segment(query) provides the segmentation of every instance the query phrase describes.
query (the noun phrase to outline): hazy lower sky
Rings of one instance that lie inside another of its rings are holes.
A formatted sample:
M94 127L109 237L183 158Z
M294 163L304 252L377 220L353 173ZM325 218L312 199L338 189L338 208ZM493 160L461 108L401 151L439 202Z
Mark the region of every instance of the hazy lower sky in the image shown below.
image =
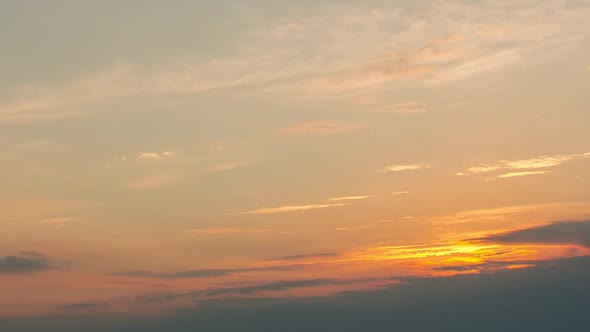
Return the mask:
M151 1L64 1L0 0L0 314L15 331L64 331L63 324L94 320L107 332L130 316L140 322L154 315L163 319L153 331L233 331L186 320L188 311L208 322L230 313L280 322L287 311L312 301L323 324L355 307L338 309L342 297L373 307L370 331L389 330L394 326L375 313L405 306L393 301L401 284L414 285L402 296L426 302L451 283L478 285L532 282L550 264L564 268L564 273L588 273L590 249L590 49L590 0L402 1ZM276 331L284 328L270 323L251 330ZM331 331L311 324L303 330ZM407 331L421 330L408 322ZM539 309L555 312L560 306ZM149 331L139 323L136 331Z

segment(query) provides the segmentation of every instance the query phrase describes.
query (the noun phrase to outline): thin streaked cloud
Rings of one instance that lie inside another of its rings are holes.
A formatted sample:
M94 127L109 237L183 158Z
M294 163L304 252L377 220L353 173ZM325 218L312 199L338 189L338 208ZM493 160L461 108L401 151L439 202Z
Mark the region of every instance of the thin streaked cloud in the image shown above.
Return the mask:
M396 196L401 195L406 195L412 193L409 191L400 191L396 192L392 192L392 195Z
M250 210L238 213L239 214L255 214L253 215L269 214L286 213L291 212L312 210L317 209L321 209L333 207L340 207L348 204L336 203L334 204L320 204L300 205L280 206L282 207L265 208Z
M206 228L204 229L188 229L183 232L187 235L218 235L241 234L251 234L272 233L281 233L270 229L253 229L231 228Z
M166 173L155 174L146 176L133 181L128 183L125 187L126 189L137 190L151 190L166 187L175 183L179 181L182 177L180 173L176 172L164 172Z
M364 225L345 227L338 227L333 230L340 231L348 231L361 230L375 227L377 225L367 224L369 225Z
M237 169L249 166L253 164L252 162L226 162L228 163L223 163L212 165L207 168L208 172L212 173L216 173L234 170Z
M50 140L46 139L39 139L41 140L36 140L22 143L17 145L16 148L26 150L61 150L64 148L64 144L54 142Z
M60 217L56 218L50 218L39 220L39 223L42 224L57 227L64 227L70 223L73 222L78 221L78 218L72 217Z
M335 201L352 200L362 200L367 199L373 197L371 196L346 196L342 197L337 197L328 199L328 201Z
M523 172L514 172L502 174L497 176L499 178L505 178L520 177L534 175L540 175L548 173L548 171L525 171Z
M396 104L380 106L370 110L373 112L384 113L401 113L405 114L414 113L421 113L426 111L424 107L420 103L416 102L408 102L404 103Z
M533 169L554 167L562 164L569 161L584 156L581 154L575 154L571 155L545 156L534 158L522 160L510 161L500 161L504 164L505 168L512 169Z
M337 122L321 121L311 121L297 124L290 127L278 129L277 131L285 133L289 135L298 136L319 136L340 134L349 133L357 130L363 127L362 126L355 124Z
M536 223L543 219L550 219L559 220L568 216L568 218L583 218L587 217L590 211L588 202L568 202L564 203L556 203L534 204L522 205L502 206L490 208L461 211L451 215L440 217L436 217L433 221L437 224L442 224L447 225L469 223L484 223L489 224L494 222L499 223L509 220L517 220L520 222L527 219L532 220Z
M380 170L378 171L383 172L394 172L411 171L425 169L430 168L430 166L418 164L402 164L398 165L393 165L387 166Z
M504 170L513 170L518 172L510 172L497 177L510 177L523 175L542 174L548 171L539 172L533 171L539 169L544 169L556 167L568 162L581 159L585 159L589 157L590 153L580 153L578 154L544 156L526 159L516 160L501 160L494 164L485 164L477 166L469 167L465 171L457 173L458 176L469 175L494 172ZM517 174L515 175L508 175L510 174Z

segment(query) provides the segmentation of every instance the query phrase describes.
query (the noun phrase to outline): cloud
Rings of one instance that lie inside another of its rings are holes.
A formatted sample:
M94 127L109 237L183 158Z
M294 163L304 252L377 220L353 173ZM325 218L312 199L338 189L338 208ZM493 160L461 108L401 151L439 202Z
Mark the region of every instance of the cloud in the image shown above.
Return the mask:
M153 153L143 152L137 154L137 159L159 160L162 157L157 153Z
M476 166L468 168L465 172L459 173L457 175L473 174L486 173L495 171L502 168L500 167L502 166L495 166L483 165L481 166Z
M589 9L558 0L533 3L540 10L532 11L530 2L486 1L473 5L458 1L448 1L425 4L388 3L380 5L334 4L304 16L294 17L284 16L262 20L254 28L242 27L245 36L234 45L232 54L213 57L190 55L167 62L146 66L130 63L118 63L65 83L30 84L15 89L12 98L0 105L0 122L20 122L57 119L80 116L113 108L96 106L113 100L128 99L148 103L169 96L189 96L213 90L233 88L244 95L252 94L284 98L333 98L348 100L368 91L381 91L383 86L409 86L447 83L467 79L519 63L545 60L539 54L560 52L569 45L581 43L588 34L585 24Z
M64 148L64 144L56 143L50 140L46 139L42 139L38 140L32 141L22 143L17 145L16 148L26 150L61 150Z
M177 182L181 179L181 174L177 172L166 172L164 173L149 175L131 182L126 185L126 189L137 190L150 190L162 188L170 185Z
M314 254L297 255L287 256L278 257L270 260L273 261L287 261L300 260L304 260L312 258L323 258L336 257L340 254L336 253L316 253Z
M272 229L252 229L230 228L209 228L205 229L190 229L183 231L188 235L217 235L240 234L250 234L271 233L281 233L281 232L270 230Z
M310 122L306 122L294 125L294 126L286 128L278 129L278 131L283 132L289 135L300 136L319 136L339 134L348 133L352 132L361 128L359 125L335 122L319 121L314 121Z
M514 172L502 174L497 176L499 178L504 178L519 177L533 175L541 175L546 173L549 171L526 171L524 172Z
M60 215L69 215L74 214L78 210L94 206L94 204L84 201L80 201L53 199L41 199L19 200L8 200L0 200L0 221L40 222L40 221L53 219Z
M396 220L394 219L383 219L375 221L377 223L386 223L393 222Z
M49 225L56 227L63 227L67 225L68 223L77 221L78 219L79 218L71 217L59 217L57 218L49 218L40 220L39 223Z
M410 171L424 169L430 168L429 166L417 164L405 164L401 165L392 165L385 167L384 168L379 171L381 172L393 172Z
M406 102L408 103L403 103L390 105L380 106L370 110L373 112L384 113L401 113L405 114L416 113L421 113L426 111L420 103L414 102Z
M80 302L78 303L72 303L68 304L60 305L56 307L57 309L66 310L82 310L95 309L99 309L106 306L108 304L105 302Z
M320 209L334 207L344 206L347 204L343 204L337 203L339 204L315 204L305 205L285 206L270 208L264 208L246 211L237 214L253 214L257 215L262 214L266 214L285 213L299 211L304 211L316 209Z
M55 262L52 261L46 257L38 253L30 252L22 252L16 255L0 257L0 274L30 274L50 270L56 268Z
M381 281L386 280L391 282L392 278L369 278L347 279L328 279L318 278L316 279L283 280L244 286L216 288L179 293L153 294L140 297L138 300L148 302L166 302L182 298L189 298L197 300L208 297L215 297L229 295L245 295L254 294L262 292L276 292L302 288L342 285L351 285L357 283L365 283L373 281Z
M451 265L432 268L436 271L451 272L460 272L483 273L490 273L499 271L499 270L519 268L527 268L534 267L534 264L529 264L525 262L515 262L493 261L488 261L482 264L460 265Z
M538 220L559 220L565 217L572 218L583 218L590 213L590 206L588 202L567 202L563 203L551 203L522 205L504 206L490 208L461 211L454 214L442 217L436 217L434 224L443 224L448 225L452 224L475 223L482 223L488 225L492 224L497 225L507 221L522 222L526 221L538 223Z
M578 245L590 248L590 221L576 221L574 222L561 222L530 228L512 231L482 238L484 240L497 243L521 243L560 244L571 244Z
M147 270L129 271L116 273L115 275L120 276L139 277L165 279L174 279L197 278L205 278L225 276L241 273L254 272L279 271L286 271L295 269L301 266L297 265L283 265L281 266L251 267L239 268L217 269L204 269L188 270L165 273L163 272L156 272Z
M251 165L254 163L250 162L227 162L229 163L224 163L212 165L208 167L208 171L212 173L216 173L234 170L240 168L246 167Z
M392 195L396 196L401 195L406 195L412 193L409 191L400 191L396 192L392 192Z
M337 197L328 199L328 201L334 201L351 200L362 200L367 199L373 197L371 196L347 196L343 197Z
M538 171L538 169L545 169L559 166L570 161L588 158L586 153L581 153L577 154L544 156L533 158L517 160L501 160L494 164L486 164L467 168L466 170L457 174L458 176L493 172L503 170L513 170L516 172L511 172L497 176L500 178L504 178L547 173L547 171ZM532 170L530 171L522 171L524 170Z
M162 152L143 152L137 153L136 158L140 160L160 160L175 157L178 155L178 151L164 151Z
M340 231L348 231L365 229L372 228L376 226L377 225L371 224L367 224L369 225L365 225L346 227L338 227L333 230Z
M541 157L521 160L511 161L500 161L504 164L505 168L512 169L533 169L554 167L562 164L573 159L578 158L584 156L581 154L575 154L571 155L544 156Z

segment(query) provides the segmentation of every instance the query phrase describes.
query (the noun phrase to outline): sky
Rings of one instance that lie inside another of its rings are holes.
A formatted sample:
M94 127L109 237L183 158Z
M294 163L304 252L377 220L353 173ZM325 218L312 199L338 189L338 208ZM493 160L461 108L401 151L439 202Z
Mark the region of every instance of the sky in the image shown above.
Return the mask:
M590 261L590 0L376 1L179 0L75 1L0 0L0 295L0 326L13 331L188 331L391 331L431 331L436 328L460 331L586 330L590 321L580 308L588 306Z

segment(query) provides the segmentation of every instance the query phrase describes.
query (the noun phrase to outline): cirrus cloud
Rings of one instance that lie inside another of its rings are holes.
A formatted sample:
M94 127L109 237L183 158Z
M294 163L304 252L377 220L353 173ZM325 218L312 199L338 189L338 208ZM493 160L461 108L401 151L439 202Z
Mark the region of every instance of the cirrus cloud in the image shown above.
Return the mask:
M318 209L322 209L326 208L335 207L345 206L346 204L339 203L335 204L320 204L298 205L282 206L278 207L268 208L263 208L245 211L237 214L252 214L256 215L267 214L286 213L290 212L303 211Z

